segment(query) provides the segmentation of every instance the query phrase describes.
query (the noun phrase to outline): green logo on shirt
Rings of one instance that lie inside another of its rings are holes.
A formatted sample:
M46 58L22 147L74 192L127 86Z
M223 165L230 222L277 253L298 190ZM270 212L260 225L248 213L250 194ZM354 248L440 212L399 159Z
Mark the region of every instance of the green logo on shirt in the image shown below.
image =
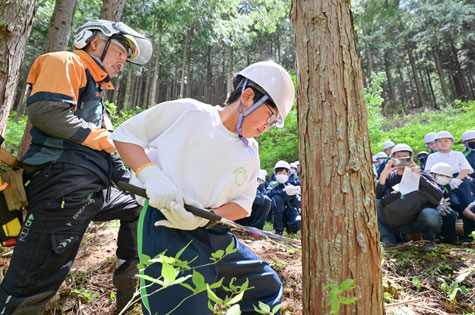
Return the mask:
M245 183L247 182L248 176L247 171L242 167L237 167L233 172L235 176L235 183L237 186L241 186Z

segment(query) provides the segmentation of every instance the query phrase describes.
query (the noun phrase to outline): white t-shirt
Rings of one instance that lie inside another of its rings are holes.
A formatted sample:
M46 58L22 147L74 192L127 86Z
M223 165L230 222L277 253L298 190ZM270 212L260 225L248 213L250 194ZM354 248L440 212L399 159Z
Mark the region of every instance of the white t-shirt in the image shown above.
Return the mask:
M425 167L426 170L430 170L435 163L444 162L449 164L453 173L458 173L463 170L469 169L471 174L474 171L465 157L462 152L456 151L450 151L447 153L436 152L429 155L426 162Z
M136 144L146 149L149 157L181 191L184 197L193 199L207 208L215 208L230 202L236 203L250 213L256 193L256 184L260 163L258 155L258 143L253 139L248 139L249 147L253 149L255 153L251 152L239 138L237 134L231 132L223 125L219 115L219 106L214 107L192 99L179 100L161 103L137 115L123 123L109 138L123 142ZM135 176L130 180L133 185L143 186Z

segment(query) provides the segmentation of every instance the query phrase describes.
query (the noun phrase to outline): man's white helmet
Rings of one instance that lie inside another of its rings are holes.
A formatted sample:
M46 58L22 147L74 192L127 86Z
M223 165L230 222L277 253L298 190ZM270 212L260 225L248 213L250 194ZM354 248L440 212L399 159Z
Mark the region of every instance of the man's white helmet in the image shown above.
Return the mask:
M462 142L469 141L467 140L475 139L475 130L469 130L465 131L462 135Z
M274 167L274 170L278 168L284 168L288 170L289 172L290 170L290 164L288 162L281 160L277 162Z
M291 162L293 163L290 163L290 167L293 168L298 169L298 167L296 163L295 162Z
M391 153L391 157L395 157L394 156L396 152L405 151L410 152L410 157L412 158L414 154L414 153L410 146L406 144L402 143L394 146Z
M394 145L396 144L392 141L388 140L389 141L384 142L383 146L383 150L386 150L388 148L396 146Z
M427 144L431 142L434 142L435 141L436 133L434 132L430 132L426 134L425 133L424 139L424 143Z
M438 139L445 138L450 138L454 143L454 138L452 134L450 132L446 131L441 131L436 134L435 138L436 142Z
M127 60L138 65L145 65L150 61L153 51L153 47L150 41L145 37L121 22L115 22L107 20L95 20L86 23L80 27L74 37L73 46L76 49L84 49L99 31L107 38L112 38L112 41L118 41L120 45L126 49L128 57Z
M290 76L284 68L272 61L264 61L255 63L247 67L240 72L238 74L258 84L269 96L276 105L281 117L281 118L275 125L281 129L284 125L284 121L293 106L295 98L295 88Z
M434 164L430 170L431 173L434 173L444 175L450 177L452 177L453 174L451 168L449 164L444 162L441 162Z
M379 152L375 155L376 159L388 158L387 157L389 156L384 152Z
M267 173L265 170L261 169L260 170L258 174L257 178L262 180L265 181Z

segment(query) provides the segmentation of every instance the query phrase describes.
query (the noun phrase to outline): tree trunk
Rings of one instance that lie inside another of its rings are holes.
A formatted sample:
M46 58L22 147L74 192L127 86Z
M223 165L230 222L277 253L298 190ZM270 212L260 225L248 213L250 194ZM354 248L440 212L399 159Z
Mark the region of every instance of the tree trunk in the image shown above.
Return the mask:
M397 67L396 66L399 77L401 85L401 93L400 93L402 97L402 102L399 103L403 104L406 104L408 99L406 90L406 86L404 82L404 77L402 72L401 67Z
M469 97L469 93L462 68L458 59L457 50L452 40L450 46L452 54L452 61L454 69L453 68L452 74L455 85L456 94L455 97L456 99L467 100Z
M330 312L329 290L324 287L328 284L340 285L345 279L353 278L356 288L343 292L344 297L358 296L357 304L341 305L340 314L383 315L382 282L380 266L381 254L376 216L376 211L371 153L367 123L367 114L362 91L362 77L354 41L354 31L349 1L304 1L294 0L292 16L296 44L298 99L299 145L301 166L302 208L303 314L322 314Z
M232 83L233 79L233 48L232 46L228 46L227 49L227 75L226 73L227 81L227 87L226 89L228 95L233 89Z
M15 117L14 119L15 123L19 123L20 117L25 113L26 107L26 101L31 89L31 85L27 84L26 84L20 101L19 102Z
M371 74L375 72L374 67L372 52L370 47L368 43L366 46L366 52L368 63L368 79L369 77L371 82ZM369 31L366 26L363 29L363 33L365 36L369 36Z
M43 51L46 53L50 52L57 51L67 50L72 29L72 24L78 0L57 0L55 6L54 12L51 18L49 27Z
M433 88L433 87L430 76L430 72L428 68L426 67L424 68L427 79L429 89L433 104L434 108L438 108L438 106L437 102Z
M101 10L101 12L99 18L107 20L116 21L116 22L121 21L121 19L125 3L125 0L103 0L103 4Z
M205 96L204 98L206 103L211 104L211 97L212 77L212 73L211 56L212 46L208 45L207 48L207 58L206 75L207 81L206 79L206 84L203 84L205 89Z
M118 106L119 91L122 79L120 78L122 77L117 77L116 81L115 81L113 93L112 97L112 101L115 106Z
M3 1L0 4L0 15L2 18L0 21L0 135L4 136L9 113L14 103L17 85L20 74L20 69L25 53L26 43L31 31L33 18L36 12L37 4L36 0L30 1L12 0L7 2Z
M442 68L438 52L436 47L432 47L432 51L438 75L441 86L442 92L443 93L446 104L450 102L451 101L450 96L449 88L448 88Z
M181 75L182 73L180 88L179 97L182 98L184 97L184 89L186 73L186 65L188 58L188 48L189 42L188 29L185 33L184 45L183 52L182 64L182 68Z
M128 110L132 107L130 106L131 100L132 80L132 71L133 73L132 67L129 67L127 75L125 90L125 93L123 106L124 110Z
M390 104L393 112L395 112L397 107L396 99L393 86L390 66L388 58L388 54L386 50L384 53L384 60L385 70L388 87L389 96L390 100Z
M160 64L160 58L162 39L162 34L160 31L158 35L157 47L155 53L155 57L154 72L152 80L152 84L150 93L150 97L151 103L152 105L156 103L157 101L157 95L158 83L157 85L158 80Z
M418 75L414 57L409 42L405 37L403 40L405 45L410 63L411 69L413 74L414 80L416 87L418 99L419 106L418 107L422 108L425 104L424 94L423 93L423 88L420 79Z

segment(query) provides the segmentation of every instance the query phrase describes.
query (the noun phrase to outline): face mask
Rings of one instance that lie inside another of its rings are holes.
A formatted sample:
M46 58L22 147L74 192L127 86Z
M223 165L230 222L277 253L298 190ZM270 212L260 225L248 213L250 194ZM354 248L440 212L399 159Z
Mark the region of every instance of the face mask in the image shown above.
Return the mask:
M468 142L468 149L469 147L472 151L475 150L475 142Z
M287 175L283 174L278 174L277 176L276 174L276 179L279 183L283 184L287 182L289 177Z
M450 181L451 178L450 178L443 176L439 176L437 175L435 179L435 180L439 185L443 186L447 185Z

